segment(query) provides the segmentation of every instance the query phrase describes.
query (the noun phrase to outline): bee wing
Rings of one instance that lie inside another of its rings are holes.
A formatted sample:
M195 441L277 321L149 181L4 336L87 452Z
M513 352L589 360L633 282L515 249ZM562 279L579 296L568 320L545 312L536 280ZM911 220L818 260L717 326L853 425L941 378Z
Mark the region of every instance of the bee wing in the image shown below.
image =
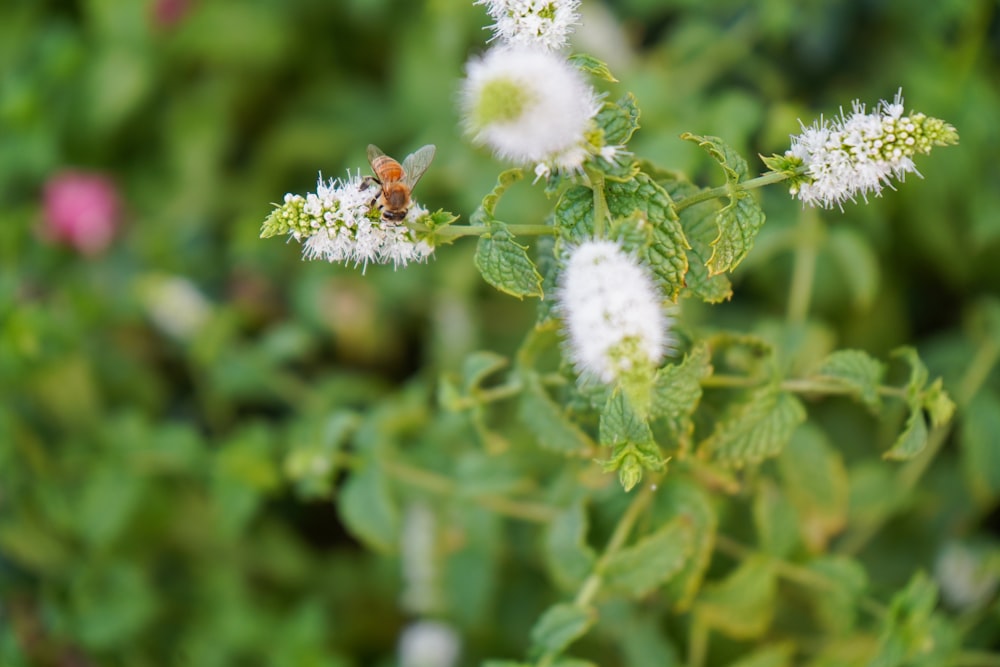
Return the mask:
M375 170L374 163L378 157L385 155L383 151L373 144L369 144L367 148L367 156L369 163L372 167L373 171Z
M436 147L430 144L422 147L413 153L407 156L402 163L402 167L405 174L405 184L412 190L418 181L429 166L435 154Z

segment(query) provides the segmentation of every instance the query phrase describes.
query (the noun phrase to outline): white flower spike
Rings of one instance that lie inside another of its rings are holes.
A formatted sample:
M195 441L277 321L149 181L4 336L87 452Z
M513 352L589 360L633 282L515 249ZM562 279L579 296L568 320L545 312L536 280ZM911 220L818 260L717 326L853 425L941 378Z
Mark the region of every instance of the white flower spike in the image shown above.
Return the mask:
M493 39L498 39L505 44L541 48L551 51L559 50L566 46L570 32L579 22L580 16L577 11L580 5L580 0L478 0L476 4L485 5L488 13L495 22L491 27L494 33Z
M534 166L543 163L562 170L579 170L589 153L587 135L601 106L598 96L579 71L559 55L535 49L501 47L492 49L482 57L469 61L461 95L461 104L466 127L475 142L489 146L498 157L516 164Z
M373 204L374 192L357 173L346 180L332 179L326 182L320 177L316 192L305 196L286 194L283 205L272 213L283 221L291 231L290 236L303 243L303 255L305 259L349 263L366 267L368 263L392 264L397 267L426 260L433 252L434 248L424 241L416 239L412 231L403 224L383 220L381 213ZM406 220L414 221L428 212L415 203L408 212Z
M866 201L869 194L880 195L884 186L892 187L891 178L903 181L906 173L912 172L920 176L912 159L915 154L928 154L933 146L957 143L958 135L951 125L920 113L903 115L903 100L900 90L891 104L883 99L870 114L858 100L853 103L851 114L828 121L821 119L791 138L791 147L784 155L794 161L792 166L805 165L807 173L793 182L791 194L807 204L826 208L841 207L846 200L855 200L859 194Z
M613 383L632 371L655 368L674 342L669 330L672 321L661 305L661 298L647 269L615 243L610 241L586 241L572 251L560 279L557 294L558 308L567 329L567 342L572 361L581 375L595 377L605 383Z

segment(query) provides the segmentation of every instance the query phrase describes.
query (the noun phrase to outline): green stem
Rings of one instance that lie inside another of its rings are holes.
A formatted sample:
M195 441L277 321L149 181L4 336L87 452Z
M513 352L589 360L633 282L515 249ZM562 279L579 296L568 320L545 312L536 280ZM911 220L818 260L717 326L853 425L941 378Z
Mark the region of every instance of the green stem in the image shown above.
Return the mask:
M778 386L782 390L802 394L847 395L854 393L854 389L836 381L823 378L793 378L782 381ZM763 377L717 374L702 379L701 386L705 388L719 388L740 389L761 387L770 382L769 378ZM881 385L876 389L880 396L899 398L904 398L906 394L905 390L899 387L885 385Z
M600 590L603 582L603 573L612 559L623 547L637 521L652 499L659 477L655 477L649 482L644 484L627 508L619 520L601 556L598 560L590 574L581 586L572 603L578 607L586 607L590 605ZM550 652L545 654L535 663L537 667L549 667L559 655L556 653Z
M605 238L607 222L610 218L610 215L605 194L605 178L603 173L596 170L588 169L586 173L590 181L593 193L594 203L594 238L600 239Z
M807 318L812 295L819 247L822 241L822 228L818 215L813 208L806 208L802 213L794 260L787 310L787 319L790 324L802 324Z
M515 500L502 495L486 493L472 495L461 493L457 484L449 477L407 464L397 459L386 459L380 462L387 474L395 479L411 486L436 495L451 497L476 504L504 516L535 523L548 523L560 512L558 508L546 504L527 501ZM343 453L338 456L338 463L355 470L366 463L359 455Z
M413 231L425 233L431 232L439 239L447 241L466 236L481 236L497 229L486 225L449 225L431 230L428 226L418 223L410 223L406 226ZM505 224L504 228L515 236L525 236L552 235L556 234L555 228L549 225L541 224Z
M675 211L679 212L684 209L699 203L713 199L733 197L738 192L748 191L786 180L792 175L785 172L769 172L761 176L733 185L727 184L699 192L675 202Z
M766 556L779 577L804 587L813 589L822 594L827 594L840 589L840 584L818 572L785 560L754 550L723 534L716 534L716 544L719 551L739 560L744 560L752 556ZM874 598L866 597L861 597L858 604L875 617L880 618L886 614L886 607Z

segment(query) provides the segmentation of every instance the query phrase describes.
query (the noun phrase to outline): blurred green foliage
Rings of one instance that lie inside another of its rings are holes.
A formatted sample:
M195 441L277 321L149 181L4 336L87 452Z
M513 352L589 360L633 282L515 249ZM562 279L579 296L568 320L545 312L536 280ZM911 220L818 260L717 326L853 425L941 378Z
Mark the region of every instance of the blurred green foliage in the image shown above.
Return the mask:
M492 291L475 272L472 240L441 248L429 265L361 270L300 261L298 247L257 240L261 221L286 191L309 191L319 170L328 176L365 168L365 146L373 141L395 156L432 142L439 154L420 186L420 201L468 216L495 183L498 166L464 142L453 99L466 57L485 48L483 9L461 0L192 0L174 21L163 21L154 1L6 1L0 9L0 639L0 665L389 665L401 630L421 614L446 619L463 636L463 665L491 657L524 658L529 642L561 647L596 622L577 650L602 665L674 665L704 649L709 665L792 665L786 635L819 632L848 637L860 590L887 604L883 634L856 635L810 665L847 665L877 644L879 665L952 665L935 655L907 662L917 646L898 644L909 631L945 650L961 641L971 650L1000 649L1000 607L995 596L971 605L943 599L958 624L943 626L934 614L934 586L915 572L931 570L948 543L971 544L997 576L1000 474L1000 378L975 355L998 341L1000 273L1000 132L1000 23L996 2L956 0L934 3L765 0L759 3L623 0L605 5L588 0L575 47L608 62L621 83L605 85L612 99L632 91L643 113L631 151L709 182L715 166L679 133L717 134L745 156L783 152L797 124L860 99L871 104L902 87L909 107L955 124L963 143L918 163L922 174L881 199L822 214L831 225L820 247L808 334L783 344L855 347L883 358L899 344L915 345L959 401L959 425L914 494L895 494L897 465L877 459L902 422L882 426L857 406L831 399L808 408L825 431L798 430L795 450L774 463L783 483L723 504L677 482L652 507L675 542L685 527L665 521L681 505L710 525L716 517L761 552L746 555L740 543L722 543L695 613L666 614L664 602L607 601L596 620L556 607L535 621L579 584L628 498L598 475L574 480L594 501L574 504L559 454L540 449L507 408L438 411L438 376L448 372L467 394L503 365L535 318L535 306ZM778 187L763 194L769 221L735 277L733 301L713 308L685 302L685 321L765 333L784 307L792 268L786 240L801 208ZM103 172L116 180L127 208L125 225L107 253L90 258L46 242L39 231L44 181L67 166ZM417 604L408 598L398 545L414 506L430 508L430 552L438 575ZM806 552L794 576L816 572L838 584L808 622L797 613L798 593L773 563ZM821 554L847 523L859 530L890 509L898 513L857 555ZM506 220L538 224L545 195L526 181L516 184L498 211ZM568 508L556 518L526 500L514 509L528 521L503 519L510 498L540 497ZM637 595L645 590L625 559L618 584ZM164 301L159 287L179 281L197 296ZM366 474L375 458L396 461L386 475ZM687 545L708 565L710 544ZM586 444L586 434L570 430L557 436Z

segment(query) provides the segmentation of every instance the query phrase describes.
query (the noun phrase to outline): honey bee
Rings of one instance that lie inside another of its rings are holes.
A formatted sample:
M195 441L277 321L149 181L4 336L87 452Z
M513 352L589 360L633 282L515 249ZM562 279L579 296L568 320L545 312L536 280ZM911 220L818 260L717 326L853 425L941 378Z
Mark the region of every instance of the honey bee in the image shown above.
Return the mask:
M370 144L367 149L368 160L375 175L369 179L380 186L380 193L373 201L382 212L382 220L399 222L404 219L411 205L411 192L432 161L436 149L434 145L425 145L406 157L401 164L387 155L376 146Z

